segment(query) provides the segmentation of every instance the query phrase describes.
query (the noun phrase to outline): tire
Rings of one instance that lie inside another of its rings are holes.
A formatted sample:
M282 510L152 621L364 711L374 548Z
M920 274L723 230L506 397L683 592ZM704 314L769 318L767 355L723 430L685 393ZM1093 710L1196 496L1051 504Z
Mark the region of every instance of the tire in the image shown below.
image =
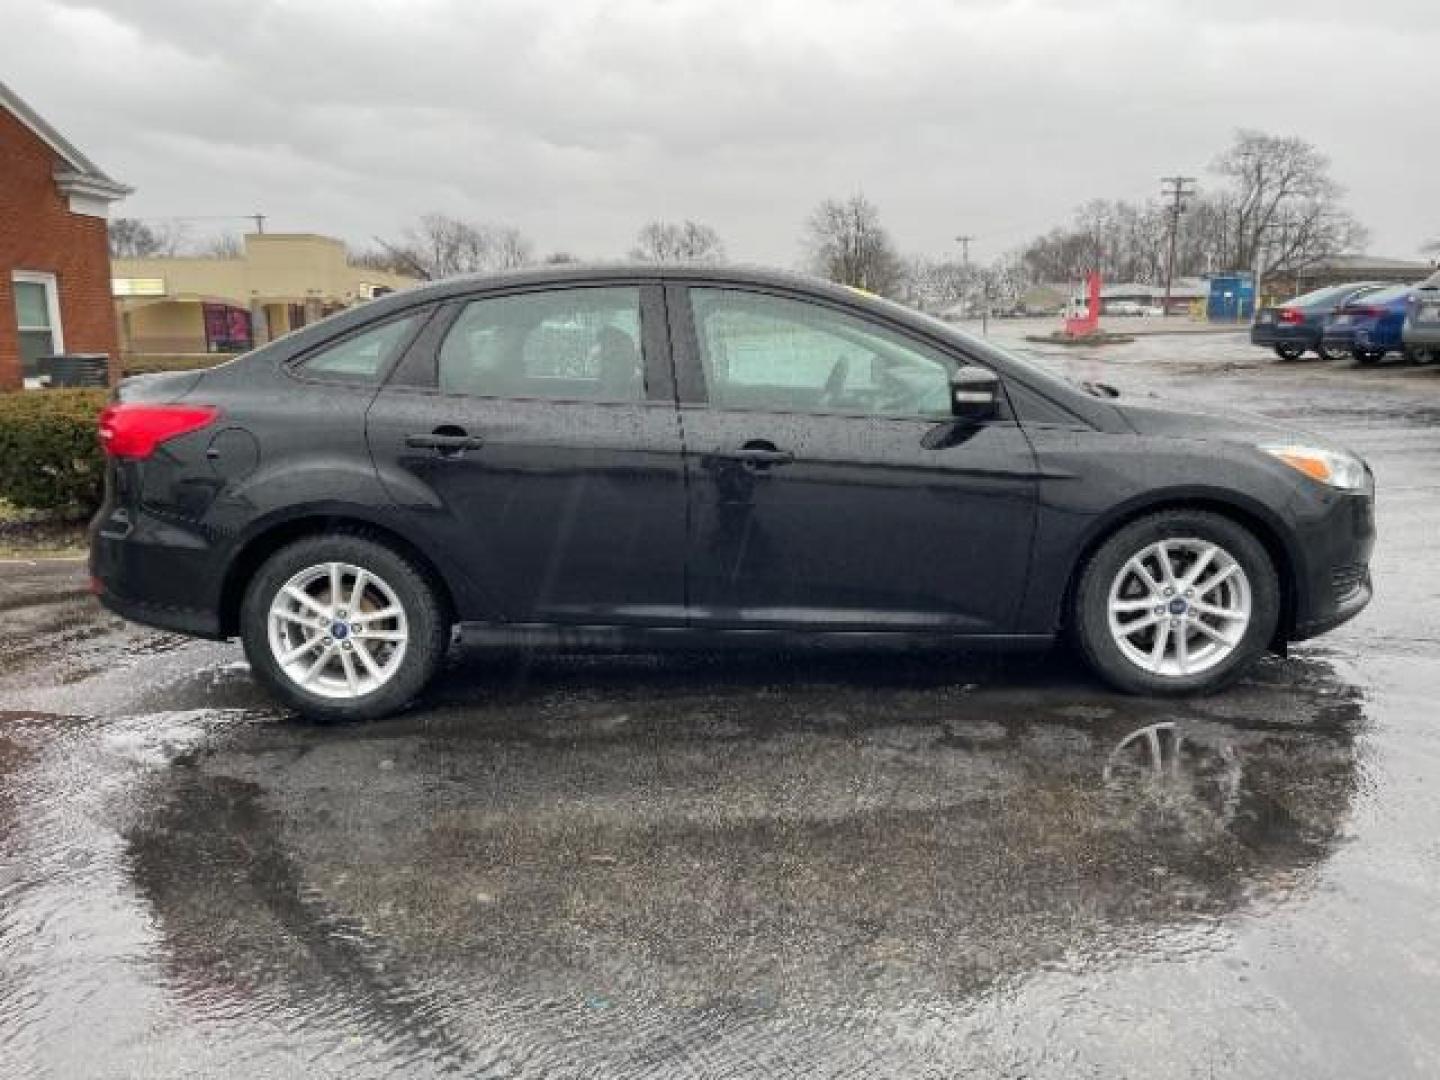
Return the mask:
M1324 360L1330 362L1337 362L1348 358L1349 354L1348 351L1332 346L1327 347L1323 345L1317 347L1318 355Z
M1384 350L1365 350L1357 348L1353 350L1353 355L1356 362L1363 365L1373 365L1379 362L1383 358Z
M1434 354L1426 350L1418 348L1406 347L1404 351L1404 357L1407 362L1416 365L1421 365L1429 363Z
M1226 517L1206 511L1176 510L1160 512L1125 525L1102 543L1080 571L1071 614L1072 629L1081 654L1100 677L1120 691L1151 696L1179 696L1215 692L1237 679L1269 647L1279 621L1281 601L1277 572L1263 545L1249 530ZM1163 592L1170 585L1159 571L1157 546L1163 542L1181 586L1170 596ZM1193 591L1199 595L1187 599L1183 579L1213 546ZM1140 558L1159 588L1152 594L1132 566ZM1224 618L1201 612L1191 606L1197 601L1230 614ZM1153 665L1155 640L1163 633L1158 665ZM1112 615L1111 601L1131 609ZM1181 656L1176 634L1183 634L1185 657ZM1128 637L1112 627L1135 628ZM1184 604L1183 614L1171 604Z
M254 676L276 697L313 720L356 721L380 718L401 708L419 694L430 681L445 652L449 624L436 591L423 571L394 549L361 532L334 532L302 538L277 551L263 564L247 586L240 614L241 639ZM343 607L332 604L334 566L338 571ZM349 608L359 586L359 614ZM375 622L363 621L370 612Z
M1278 344L1274 346L1274 351L1280 360L1289 362L1298 360L1304 355L1305 349L1301 346L1286 344Z

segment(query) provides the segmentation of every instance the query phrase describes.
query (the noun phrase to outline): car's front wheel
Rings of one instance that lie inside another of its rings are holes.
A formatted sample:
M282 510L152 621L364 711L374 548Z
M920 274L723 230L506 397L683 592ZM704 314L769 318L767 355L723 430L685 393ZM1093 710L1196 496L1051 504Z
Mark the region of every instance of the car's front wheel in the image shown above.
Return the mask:
M1366 365L1372 365L1378 363L1385 355L1384 350L1362 349L1357 347L1353 351L1354 358L1359 364Z
M1338 362L1348 358L1349 354L1348 350L1334 346L1328 346L1322 345L1317 348L1318 355L1324 360L1328 362Z
M1279 358L1283 361L1295 361L1301 358L1306 350L1303 347L1291 344L1278 344L1274 346L1274 351Z
M1226 517L1203 511L1176 510L1158 513L1124 526L1102 544L1083 569L1075 594L1073 613L1075 635L1081 651L1095 671L1120 690L1149 695L1173 695L1211 692L1234 680L1265 651L1274 634L1281 608L1277 574L1266 550L1250 531Z
M249 584L241 609L241 636L253 673L271 692L306 715L322 720L359 720L377 718L398 709L420 693L433 675L444 653L446 622L437 594L422 571L395 550L363 534L335 533L305 537L278 550L265 562Z

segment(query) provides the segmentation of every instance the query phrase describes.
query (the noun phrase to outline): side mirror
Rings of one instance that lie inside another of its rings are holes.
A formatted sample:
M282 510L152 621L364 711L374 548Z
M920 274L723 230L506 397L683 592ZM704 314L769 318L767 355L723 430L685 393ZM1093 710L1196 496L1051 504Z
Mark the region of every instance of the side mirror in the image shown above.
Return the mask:
M953 373L950 381L952 414L957 418L975 422L993 419L998 415L1001 396L1001 383L999 377L987 369L966 365Z

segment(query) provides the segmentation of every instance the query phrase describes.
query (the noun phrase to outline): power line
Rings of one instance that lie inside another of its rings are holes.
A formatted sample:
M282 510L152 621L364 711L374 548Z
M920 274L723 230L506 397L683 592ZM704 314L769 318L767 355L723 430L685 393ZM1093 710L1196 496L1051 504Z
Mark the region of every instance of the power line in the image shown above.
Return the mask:
M1162 195L1173 200L1167 211L1169 218L1169 231L1163 311L1165 316L1169 315L1172 289L1174 265L1180 217L1184 209L1184 199L1195 194L1194 184L1197 178L1177 175L1169 177L1162 177Z

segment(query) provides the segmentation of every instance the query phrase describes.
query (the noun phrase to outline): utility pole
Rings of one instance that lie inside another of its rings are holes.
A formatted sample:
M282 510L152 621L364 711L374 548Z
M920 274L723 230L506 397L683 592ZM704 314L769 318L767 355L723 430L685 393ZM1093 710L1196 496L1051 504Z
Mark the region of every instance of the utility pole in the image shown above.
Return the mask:
M1167 211L1169 218L1169 232L1163 308L1163 314L1166 318L1170 313L1170 306L1179 221L1184 208L1184 199L1195 194L1195 177L1178 176L1162 177L1162 194L1173 201Z
M971 242L975 237L968 235L960 235L955 237L955 241L961 245L962 251L962 263L965 267L969 267L969 246Z
M265 231L264 225L267 215L260 213L256 213L249 216L254 220L257 233L263 235Z

